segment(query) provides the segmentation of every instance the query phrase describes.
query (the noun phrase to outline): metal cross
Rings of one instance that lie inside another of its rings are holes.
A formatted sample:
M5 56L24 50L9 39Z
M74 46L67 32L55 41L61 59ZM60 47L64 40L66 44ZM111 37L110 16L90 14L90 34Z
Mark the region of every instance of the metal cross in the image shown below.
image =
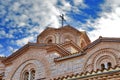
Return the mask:
M65 19L64 18L64 14L63 14L59 16L61 17L60 18L63 20L61 21L62 27L63 27Z

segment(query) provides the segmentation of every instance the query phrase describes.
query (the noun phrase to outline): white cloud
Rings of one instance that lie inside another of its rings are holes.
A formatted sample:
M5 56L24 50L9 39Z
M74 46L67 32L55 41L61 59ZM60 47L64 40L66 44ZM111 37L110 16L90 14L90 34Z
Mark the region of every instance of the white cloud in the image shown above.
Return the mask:
M18 46L22 46L28 43L29 42L34 40L34 37L25 37L27 38L23 38L16 41L16 43Z
M13 47L9 46L8 48L11 54L14 50Z
M12 8L11 6L11 10L13 10L13 7L17 6L18 8L16 9L17 11L15 12L19 12L23 14L23 15L18 16L14 16L13 14L13 16L9 16L9 18L13 18L15 20L15 24L17 24L21 26L28 25L28 23L27 23L29 18L31 18L33 22L36 22L40 24L39 28L40 27L44 27L43 28L49 24L51 24L55 26L58 26L59 24L59 22L57 17L59 14L57 13L59 13L56 8L55 6L56 2L56 0L51 1L47 0L44 1L40 0L33 0L35 1L31 0L29 1L24 0L20 1L19 0L19 4L20 6L23 5L25 6L22 8L23 7L18 7L15 3L15 6L14 4Z
M87 29L87 26L91 26L96 30L90 31L88 31L89 36L92 41L96 39L100 36L107 37L120 37L120 33L119 35L120 29L120 1L116 0L107 0L105 4L103 5L101 5L103 9L103 12L99 14L100 18L93 20L94 19L89 19L87 22L87 24L83 24L83 25L85 29L85 25ZM110 9L108 13L108 11L109 7ZM90 21L94 21L94 23L93 23Z
M8 49L10 53L13 53L18 50L18 49L11 47L13 46L8 46Z
M4 30L0 30L0 38L13 38L13 35L5 32Z
M81 7L85 7L85 5L83 1L84 0L74 0L73 3L74 1L74 6L71 5L68 1L62 0L60 1L62 5L61 7L61 5L57 5L57 2L60 0L43 0L45 1L41 0L33 0L35 1L31 0L27 1L28 0L20 0L13 3L13 4L9 6L8 10L10 11L7 16L5 20L7 21L10 20L14 20L14 23L11 22L10 26L11 25L13 27L22 27L26 25L30 25L28 23L28 19L31 18L33 22L39 23L40 26L38 26L44 28L48 25L50 25L54 27L58 27L60 26L59 21L59 15L63 13L68 13L66 12L72 10L70 9L77 11L77 6L81 5L79 6ZM2 9L2 11L5 11L5 9ZM16 15L17 12L20 15ZM5 4L9 4L11 3L7 3ZM3 2L4 4L4 1Z
M70 3L64 0L61 0L62 6L60 6L60 8L61 10L67 12L65 11L70 11L72 6L71 4L70 6Z
M13 11L18 11L19 7L20 7L20 3L19 2L15 2L13 5Z
M84 0L73 0L73 1L75 5L75 6L79 7L80 5L83 9L84 8L88 6L84 4Z
M34 37L35 36L31 36L34 32L39 33L43 30L46 26L55 27L57 28L61 26L60 19L59 15L63 13L65 14L66 13L74 8L75 10L76 8L75 12L76 10L77 12L77 6L81 5L82 8L82 6L84 7L85 5L83 1L84 0L75 0L74 3L75 6L72 6L69 2L65 0L61 0L60 3L61 1L62 6L57 4L59 0L29 0L30 1L26 0L18 0L14 2L13 1L11 5L11 2L9 2L13 0L7 0L9 1L3 0L5 1L1 1L0 10L2 10L2 12L0 13L2 16L6 16L4 21L0 24L2 25L5 25L7 21L12 21L7 25L9 26L5 26L11 31L7 31L9 32L7 33L4 31L1 32L0 37L1 38L3 37L8 38L6 37L11 38L15 38L13 37L17 38L12 34L15 34L19 32L19 33L23 33L22 29L20 28L25 28L26 25L26 31L24 31L24 34L29 33L31 34L25 37L27 38L20 39L24 42L22 42L19 40L15 41L20 45L21 45L25 43L30 39L30 40L34 38L30 38L30 37ZM36 23L39 25L32 26L28 23L31 23L29 22L30 18L32 23ZM7 8L8 13L9 14L5 15L6 12L6 9L4 8ZM66 14L66 19L69 19L67 15ZM9 9L8 7L9 5Z
M60 1L62 5L57 5L57 3L59 0L22 0L18 0L12 3L11 5L10 2L12 0L2 0L1 3L0 8L1 12L0 13L0 17L1 17L6 13L8 13L8 16L7 14L4 22L3 20L0 24L1 25L5 25L7 21L12 20L14 21L10 23L9 26L5 26L10 29L7 34L4 30L0 30L0 38L6 37L7 38L14 38L14 34L17 32L23 33L26 34L27 32L31 34L25 37L18 40L12 40L11 43L15 44L15 41L18 46L22 46L30 41L34 41L35 37L33 33L35 32L39 33L47 26L53 27L57 27L61 26L60 24L59 15L63 13L64 14L66 14L71 10L76 13L80 12L81 11L77 8L83 8L88 7L88 6L84 4L84 0L73 0L74 7L68 1L64 0L60 0ZM94 19L89 19L86 24L85 24L78 22L74 23L83 26L82 29L87 29L87 26L94 26L92 27L96 30L90 31L88 32L90 37L92 41L99 37L99 36L112 37L120 37L119 31L120 19L120 1L118 0L106 0L106 2L105 3L101 5L103 12L99 14L100 18L93 20ZM67 15L65 17L67 21L71 22L74 20ZM29 20L30 18L33 23L38 23L38 25L32 26L29 24ZM27 30L23 32L21 28L25 28L25 26L27 26L26 28ZM6 12L5 6L9 6L9 8L7 7L9 12ZM93 21L94 21L94 23L90 22ZM12 48L9 49L12 50ZM18 35L21 36L23 35ZM75 27L77 27L76 25Z
M40 33L46 26L59 27L60 25L59 15L62 13L66 13L65 14L69 11L72 10L76 12L78 11L79 5L82 9L83 8L88 6L84 4L84 0L73 0L74 7L69 2L65 0L61 0L60 3L61 1L62 7L61 5L57 5L58 0L39 0L28 0L30 1L24 0L20 0L13 2L13 3L11 6L10 4L10 2L12 0L6 1L7 3L5 5L5 2L5 1L4 1L0 2L4 5L0 5L0 10L2 10L0 14L4 14L6 13L5 6L8 5L10 5L10 6L9 6L8 11L10 11L6 17L6 21L10 20L14 20L15 21L8 26L13 27L23 27L27 25L28 26L32 29L28 30L31 34L35 32ZM102 36L120 36L118 35L117 35L118 31L120 11L119 7L120 5L120 1L116 0L106 0L106 1L104 5L102 4L101 6L103 10L103 13L100 14L101 17L99 19L95 20L95 22L94 24L89 21L91 20L88 20L88 24L84 24L87 25L91 25L96 29L91 32L89 32L89 34L92 40L96 38L101 35ZM17 31L15 30L10 30L8 34L4 31L1 32L0 37L15 37L12 34ZM17 40L18 44L21 45L24 43L28 42L28 40L31 36L28 35L26 38L20 39L23 41L22 44L20 40ZM38 26L32 27L28 23L29 18L31 18L33 22L35 22L39 24ZM109 6L111 8L112 12L109 13L105 10L108 10ZM66 16L67 19L72 19L67 16L66 14ZM19 13L21 15L16 15L15 13ZM114 32L112 33L109 32L113 31L114 29ZM20 32L23 32L19 30L17 30ZM0 24L4 24L4 21L3 23ZM84 25L83 23L82 25Z
M0 44L0 57L4 57L5 55L3 52L5 51L4 47Z
M118 0L106 0L105 4L103 5L102 5L104 9L110 7L113 9L117 8L115 7L120 7L120 1Z

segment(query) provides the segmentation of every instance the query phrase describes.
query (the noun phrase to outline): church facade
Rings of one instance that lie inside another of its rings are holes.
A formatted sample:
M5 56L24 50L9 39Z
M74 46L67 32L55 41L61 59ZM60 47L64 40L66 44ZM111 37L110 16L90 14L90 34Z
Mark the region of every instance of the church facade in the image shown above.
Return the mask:
M15 52L11 55L7 57L0 57L0 80L120 80L120 38L116 38L100 37L94 41L92 43L90 40L85 31L80 31L68 25L63 27L57 28L52 28L48 27L42 32L38 35L36 43L30 43L30 42Z

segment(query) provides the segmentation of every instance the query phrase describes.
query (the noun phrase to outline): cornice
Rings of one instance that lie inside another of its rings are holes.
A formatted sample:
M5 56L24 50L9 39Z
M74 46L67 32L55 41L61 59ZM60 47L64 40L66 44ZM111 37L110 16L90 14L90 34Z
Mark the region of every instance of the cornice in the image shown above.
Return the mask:
M68 46L69 45L73 47L77 50L78 50L78 52L82 51L82 50L76 43L71 40L72 41L67 41L59 45L63 46L61 47Z
M12 60L17 58L19 56L23 54L25 53L23 52L25 52L30 48L35 48L44 49L48 52L52 51L56 51L62 56L66 56L72 54L70 52L66 50L58 44L49 44L39 43L41 44L35 43L29 43L27 44L15 52L11 55L6 58L2 61L3 63L7 64L11 63Z
M5 59L2 62L4 63L7 64L7 63L10 63L10 61L14 58L22 54L20 54L24 51L30 46L27 44L9 56ZM6 63L6 62L8 62Z
M66 56L59 57L54 59L55 62L58 62L70 59L81 56L85 55L85 53L76 53Z
M62 56L65 56L70 55L70 52L69 52L59 45L57 44L55 44L51 47L47 48L47 52L55 51L60 52L58 53Z
M106 37L102 37L100 36L99 38L86 46L83 50L85 51L93 47L99 43L102 42L120 42L120 38L114 38Z
M48 44L41 44L33 43L29 43L25 45L21 48L9 56L5 58L2 62L6 64L7 64L11 63L9 62L21 55L25 53L24 52L28 50L30 48L40 48L44 49L42 48L46 49L48 46L52 46Z

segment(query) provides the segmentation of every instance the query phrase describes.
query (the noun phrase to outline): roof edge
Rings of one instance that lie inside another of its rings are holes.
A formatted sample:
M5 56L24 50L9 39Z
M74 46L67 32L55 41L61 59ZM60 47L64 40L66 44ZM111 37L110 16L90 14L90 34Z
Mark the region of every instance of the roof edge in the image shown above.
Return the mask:
M101 42L120 42L120 38L107 37L104 37L100 36L100 37L91 43L86 46L83 50L85 51L91 48Z

